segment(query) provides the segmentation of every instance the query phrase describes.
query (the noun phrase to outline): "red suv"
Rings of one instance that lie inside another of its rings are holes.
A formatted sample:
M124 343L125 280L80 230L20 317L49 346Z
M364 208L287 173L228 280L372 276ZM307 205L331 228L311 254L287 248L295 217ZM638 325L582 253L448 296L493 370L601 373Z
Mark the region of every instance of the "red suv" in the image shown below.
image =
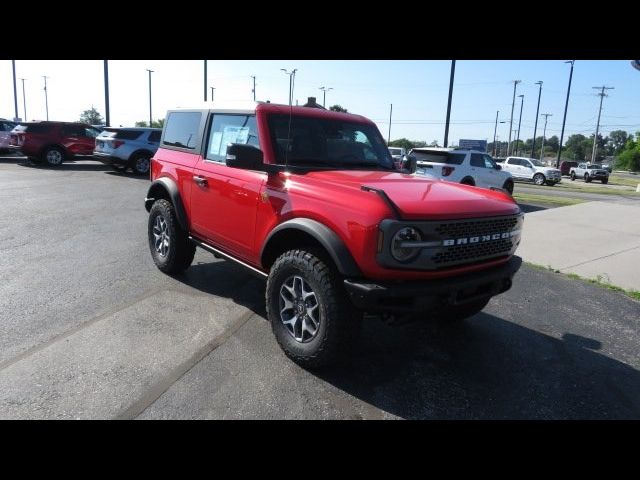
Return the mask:
M23 123L15 127L11 133L11 141L9 148L28 157L33 161L45 162L51 166L58 166L64 161L79 156L92 156L95 145L95 139L101 131L87 124L71 122L41 121L42 122Z
M415 176L415 162L406 170L395 164L375 123L361 116L308 107L260 104L248 110L180 110L167 113L159 149L152 158L150 187L144 204L149 213L148 240L152 258L160 270L174 275L190 267L197 247L240 264L266 280L266 310L275 338L288 356L305 367L325 366L352 349L351 343L365 312L393 320L408 315L452 321L472 316L482 310L492 297L508 290L522 259L513 255L520 242L523 215L512 197L502 192Z

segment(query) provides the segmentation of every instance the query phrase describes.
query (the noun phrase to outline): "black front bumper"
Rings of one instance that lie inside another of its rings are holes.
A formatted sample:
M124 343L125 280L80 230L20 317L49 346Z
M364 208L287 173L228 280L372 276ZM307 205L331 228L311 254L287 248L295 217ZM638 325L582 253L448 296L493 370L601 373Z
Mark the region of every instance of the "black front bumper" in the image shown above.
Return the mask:
M509 290L512 284L512 278L521 266L523 260L519 257L513 256L507 263L490 269L455 277L425 281L418 281L376 283L363 280L344 279L344 284L354 306L362 311L373 312L406 313L421 312L453 305L460 305L477 300L489 298Z

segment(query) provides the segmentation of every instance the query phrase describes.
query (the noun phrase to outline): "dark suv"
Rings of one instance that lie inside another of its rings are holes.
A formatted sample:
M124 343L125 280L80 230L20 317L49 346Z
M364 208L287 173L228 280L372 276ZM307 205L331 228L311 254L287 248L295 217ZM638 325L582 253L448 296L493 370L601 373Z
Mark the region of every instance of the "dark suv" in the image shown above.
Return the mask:
M12 151L20 152L32 161L45 162L51 166L58 166L66 160L79 156L92 156L95 144L95 138L99 135L99 130L87 124L72 122L42 121L41 122L23 123L16 126L11 133L11 138L9 147Z

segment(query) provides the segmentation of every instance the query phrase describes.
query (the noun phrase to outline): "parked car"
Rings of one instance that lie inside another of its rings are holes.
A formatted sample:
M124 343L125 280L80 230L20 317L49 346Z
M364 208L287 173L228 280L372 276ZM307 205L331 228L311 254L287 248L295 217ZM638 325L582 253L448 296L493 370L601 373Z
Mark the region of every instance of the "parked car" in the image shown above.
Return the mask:
M525 181L531 181L537 185L545 185L553 186L561 181L561 170L547 166L539 160L531 158L509 156L502 164L503 170L510 172L514 180Z
M453 182L485 188L498 188L503 189L512 194L514 186L511 174L506 171L502 171L502 167L494 161L491 156L481 151L433 147L413 148L409 153L409 157L415 157L417 164L416 176L430 176Z
M149 173L150 161L159 146L162 129L150 128L124 128L106 127L95 139L95 148L93 154L95 159L112 166L117 171L124 171L128 168L141 175Z
M89 124L73 122L41 121L37 122L21 123L16 126L11 133L11 139L10 150L26 155L31 161L44 162L50 166L58 166L66 160L87 155L90 159L95 145L95 139L100 132Z
M580 163L577 167L573 167L570 172L571 180L573 181L577 178L583 178L586 183L589 183L594 180L600 180L602 184L608 184L609 174L606 170L602 169L600 165L591 164L585 163Z
M570 176L570 172L571 168L578 166L578 162L576 161L561 161L560 166L561 175L563 175Z
M514 199L504 192L486 190L415 176L396 168L376 124L362 116L314 108L262 103L244 110L174 110L167 112L161 144L151 163L151 183L144 204L149 213L147 230L150 253L158 269L170 275L186 270L193 261L196 247L233 261L266 279L266 313L275 336L286 355L303 366L313 368L333 363L350 350L365 312L391 317L411 315L453 322L480 312L492 297L509 289L522 260L513 255L521 239L523 215Z
M14 122L4 119L0 119L0 153L5 153L10 151L10 132L14 129L17 124Z
M405 148L397 147L388 147L389 152L396 163L397 162L401 162L404 160L407 153Z

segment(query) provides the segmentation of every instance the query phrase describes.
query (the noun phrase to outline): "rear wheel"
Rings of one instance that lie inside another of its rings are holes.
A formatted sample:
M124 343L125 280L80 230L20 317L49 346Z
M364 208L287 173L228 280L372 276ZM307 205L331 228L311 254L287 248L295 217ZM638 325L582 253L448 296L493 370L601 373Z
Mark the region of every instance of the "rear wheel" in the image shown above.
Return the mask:
M62 164L65 159L65 154L63 150L59 147L51 146L53 147L48 147L43 151L42 155L42 159L50 166L58 166Z
M148 238L150 250L155 264L163 272L169 274L176 274L182 272L190 266L194 258L196 245L188 239L188 235L180 226L173 206L169 201L163 199L155 201L149 213L148 228Z
M511 195L512 195L514 190L514 183L512 180L508 180L504 183L503 188Z
M544 175L540 173L538 173L534 175L533 180L535 184L540 186L544 184L546 180Z
M129 163L132 169L136 174L141 175L148 174L150 166L151 155L147 153L139 153L134 155L131 159Z

